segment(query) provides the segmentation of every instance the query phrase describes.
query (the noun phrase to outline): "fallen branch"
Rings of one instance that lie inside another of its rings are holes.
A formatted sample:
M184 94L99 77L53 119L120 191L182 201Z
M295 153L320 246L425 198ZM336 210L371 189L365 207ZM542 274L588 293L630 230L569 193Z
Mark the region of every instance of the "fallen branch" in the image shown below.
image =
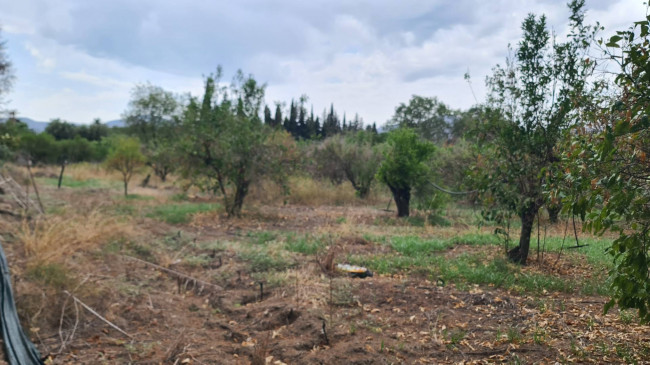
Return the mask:
M130 256L126 255L121 255L124 257L157 269L173 276L179 279L183 279L183 280L201 284L201 285L211 287L222 292L223 288L222 287L190 276L180 272L170 269L161 266L153 263Z
M87 310L92 314L94 315L110 326L126 336L130 338L134 337L124 331L114 324L106 319L76 297L66 290L65 289L64 293L73 298L74 301L79 304Z
M0 214L7 215L18 218L22 218L23 216L20 214L18 214L8 210L0 209Z

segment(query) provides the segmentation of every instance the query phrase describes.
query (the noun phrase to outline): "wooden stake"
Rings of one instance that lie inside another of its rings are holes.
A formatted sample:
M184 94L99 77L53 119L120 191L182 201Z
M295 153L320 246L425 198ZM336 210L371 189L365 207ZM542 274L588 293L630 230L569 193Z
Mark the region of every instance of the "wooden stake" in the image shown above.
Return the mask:
M27 166L33 188L34 188L38 203L39 203L40 211L44 215L45 211L37 188L33 174L31 170L32 161L30 159Z

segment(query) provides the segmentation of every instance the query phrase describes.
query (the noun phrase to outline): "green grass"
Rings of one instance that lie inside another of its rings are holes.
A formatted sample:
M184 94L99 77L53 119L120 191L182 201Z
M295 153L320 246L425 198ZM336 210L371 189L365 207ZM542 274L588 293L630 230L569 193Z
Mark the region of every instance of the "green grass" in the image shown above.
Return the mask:
M250 249L239 252L238 255L243 261L248 261L251 272L282 271L294 266L296 263L289 258L283 255L279 252L272 252L269 250L262 248L252 248Z
M62 290L71 287L75 281L66 268L60 264L54 263L49 264L44 264L31 267L27 270L26 275L29 279L36 281L53 288L57 290Z
M597 293L603 295L607 295L609 291L606 281L602 278L580 279L567 279L549 275L530 273L523 272L520 266L510 263L504 258L498 258L491 260L486 260L482 255L474 254L466 254L451 258L447 258L437 255L427 255L422 249L426 245L407 245L402 251L402 255L391 254L372 256L352 256L348 258L351 263L364 266L380 274L391 274L403 272L417 273L428 276L432 279L441 279L448 283L454 283L461 289L470 284L488 285L512 290L521 293L543 294L544 290L551 292L561 292L572 293L579 289L583 293ZM435 241L429 241L435 247Z
M406 256L410 257L430 254L434 252L444 250L453 246L453 242L448 240L432 239L424 239L413 236L397 236L390 239L390 246L396 251Z
M106 188L117 187L123 185L119 182L114 182L96 179L78 180L63 175L61 186L71 188L84 188L89 189ZM58 178L39 178L39 180L47 185L54 186L58 186Z
M303 254L308 255L313 255L317 253L323 249L326 245L325 241L322 237L320 238L309 235L307 235L300 237L296 237L292 234L287 236L285 243L285 249L289 251Z
M562 253L570 255L579 254L585 255L589 264L596 266L601 266L611 268L612 266L612 257L605 252L606 248L611 245L613 239L596 237L579 238L580 245L587 245L586 247L574 248L576 244L575 239L572 234L565 239L562 237L548 237L546 240L546 252L558 252L562 249ZM536 238L531 237L531 253L537 248ZM564 240L564 247L562 248L562 243ZM543 247L543 238L541 244Z
M163 221L170 224L181 224L189 222L193 214L201 212L214 211L220 209L220 205L211 203L174 203L172 204L165 204L154 207L146 216L148 217Z
M476 245L501 245L502 241L496 235L488 233L468 233L444 240L432 238L424 238L412 236L397 236L390 238L391 246L397 251L403 254L410 252L417 254L447 249L457 244ZM551 252L556 253L562 251L564 255L570 256L583 255L587 258L587 262L594 267L600 267L611 268L612 264L612 257L605 252L606 248L611 245L612 239L595 237L579 238L580 245L586 245L588 246L577 248L569 248L575 245L575 239L571 237L564 238L564 245L562 245L563 237L547 237L545 247L542 236L540 246L546 253ZM530 256L535 255L537 247L536 236L531 238ZM516 237L513 237L516 244Z
M182 202L190 200L186 193L177 193L171 196L171 200L175 202Z
M177 251L182 249L193 241L194 237L188 234L184 234L181 230L177 231L173 231L164 236L159 242L161 243L163 247L171 251Z
M144 195L134 194L130 194L126 196L121 196L122 199L127 200L137 200L148 201L155 200L155 197Z
M250 242L254 244L262 245L270 242L275 240L277 236L277 234L273 232L265 231L261 231L263 232L250 232L246 235L251 238Z
M473 234L466 234L448 239L430 238L425 238L414 236L395 236L382 241L388 242L391 248L402 255L414 257L415 256L426 255L452 248L454 246L459 244L472 245L497 245L499 242L496 236L489 234ZM382 240L372 240L381 242Z

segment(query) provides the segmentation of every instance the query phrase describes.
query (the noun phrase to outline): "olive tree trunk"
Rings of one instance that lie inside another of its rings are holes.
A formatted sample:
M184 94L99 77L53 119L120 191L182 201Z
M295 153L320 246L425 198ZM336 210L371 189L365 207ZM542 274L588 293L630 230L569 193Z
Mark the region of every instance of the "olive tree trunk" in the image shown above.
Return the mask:
M227 214L230 217L235 217L240 216L244 200L248 193L250 184L250 181L244 181L237 185L232 201L228 203L225 197Z
M389 186L394 198L397 208L397 217L408 217L409 215L410 192L410 188L398 188L391 186Z
M508 252L508 258L513 262L523 265L525 265L528 257L530 245L530 240L533 229L535 219L537 215L539 206L536 204L528 204L530 205L524 208L520 215L521 221L521 230L519 242L519 245Z

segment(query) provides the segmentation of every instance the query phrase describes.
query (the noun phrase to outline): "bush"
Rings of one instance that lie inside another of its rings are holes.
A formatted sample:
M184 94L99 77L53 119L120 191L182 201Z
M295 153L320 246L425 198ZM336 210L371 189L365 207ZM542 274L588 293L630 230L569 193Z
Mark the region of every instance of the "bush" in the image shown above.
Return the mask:
M341 182L342 179L347 179L352 185L360 198L366 198L374 181L378 167L382 159L382 154L379 146L375 145L375 135L370 132L360 131L353 134L341 135L336 135L328 138L316 148L314 154L320 175L327 177L333 182Z

